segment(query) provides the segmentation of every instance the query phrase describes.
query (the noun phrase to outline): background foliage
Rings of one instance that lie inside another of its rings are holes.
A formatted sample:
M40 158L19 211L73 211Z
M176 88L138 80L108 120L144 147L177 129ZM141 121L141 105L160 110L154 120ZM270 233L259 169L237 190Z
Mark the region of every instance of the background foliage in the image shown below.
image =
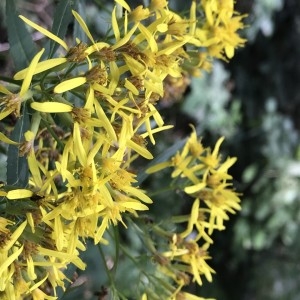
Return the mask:
M216 63L213 72L191 81L183 99L179 101L166 101L163 108L170 120L175 121L176 129L174 136L161 136L159 151L161 151L176 139L184 138L189 131L188 123L194 123L202 134L205 144L214 143L220 135L226 135L226 142L223 146L224 155L238 156L238 161L234 167L235 186L243 195L243 210L227 226L227 231L216 234L215 243L211 249L213 258L212 265L217 271L213 284L208 284L201 288L201 295L227 300L276 299L300 299L299 251L300 245L298 234L300 227L300 164L299 131L300 93L298 88L300 75L300 3L296 0L237 0L238 11L249 13L248 21L249 26L244 32L249 41L245 48L237 52L235 58L228 64ZM106 279L103 270L103 263L100 258L97 248L91 245L90 250L86 253L89 267L84 274L79 274L78 284L83 283L82 288L73 290L63 299L72 299L80 294L87 299L93 299L95 290L99 292ZM96 35L104 34L106 29L106 9L112 1L94 1L79 1L78 8L81 15L86 19ZM24 15L29 16L34 22L36 17L51 29L51 17L57 1L31 1L19 0L18 5ZM5 15L2 0L0 8L2 13L1 21L0 50L1 74L12 75L14 66L9 62L6 35ZM150 213L153 216L163 219L164 214L171 209L184 211L185 207L173 207L174 200L183 196L166 191L161 198L157 197ZM140 274L129 273L131 261L126 261L117 285L130 289L130 282L140 279ZM124 234L123 238L139 252L141 244L135 237L134 228ZM159 190L164 179L164 172L151 182L145 180L143 184L153 186ZM183 2L174 0L169 3L176 9L184 9ZM4 180L1 166L4 162L0 155L0 180ZM107 254L111 254L108 247Z

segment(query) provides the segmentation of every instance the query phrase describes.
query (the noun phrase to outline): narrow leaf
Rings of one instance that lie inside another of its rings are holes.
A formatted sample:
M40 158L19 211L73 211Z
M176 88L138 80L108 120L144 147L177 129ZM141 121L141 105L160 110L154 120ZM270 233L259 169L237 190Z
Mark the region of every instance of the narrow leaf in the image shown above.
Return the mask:
M75 3L73 3L78 1L66 0L68 1L59 1L59 2L55 9L55 13L53 19L53 23L51 31L52 33L62 39L65 37L68 27L71 22L73 18L72 13L71 14L72 9L75 9ZM48 58L54 57L53 56L59 45L54 41L50 40L47 45L46 48L46 53L48 56Z
M27 159L26 157L19 157L19 148L13 145L9 145L8 149L7 166L7 184L10 185L17 186L21 188L25 188L27 186L29 178L29 171ZM27 111L27 107L24 102L24 107L22 116L20 118L17 122L11 135L11 139L19 143L24 142L24 133L30 128L30 124L29 115Z
M14 63L16 69L19 70L27 67L35 54L37 52L36 47L29 32L27 30L24 23L20 19L16 10L15 4L15 0L6 0L6 7L7 25L8 39L10 46L10 53Z

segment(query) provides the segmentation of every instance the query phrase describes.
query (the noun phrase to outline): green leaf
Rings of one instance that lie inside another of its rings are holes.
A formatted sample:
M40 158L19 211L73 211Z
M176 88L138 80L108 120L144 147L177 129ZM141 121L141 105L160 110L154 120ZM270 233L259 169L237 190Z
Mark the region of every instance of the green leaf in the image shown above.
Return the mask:
M8 149L7 166L7 184L17 186L20 188L24 188L28 185L29 175L29 169L27 159L25 156L21 157L19 155L19 148L13 145L9 145ZM27 111L27 106L24 104L23 114L17 122L13 130L10 138L17 142L24 142L24 133L30 128L30 124L29 115Z
M6 182L7 178L6 170L7 168L7 159L6 155L5 155L1 153L0 154L0 182L2 181Z
M69 25L73 19L73 16L71 11L76 9L76 5L77 1L69 0L65 1L60 1L55 9L55 13L53 19L53 23L51 32L55 35L62 39L64 39L65 36ZM47 45L46 47L46 51L45 55L49 58L53 57L53 56L55 52L59 46L55 41L51 40L50 40Z
M10 46L10 53L14 63L16 69L18 70L26 68L30 63L37 51L34 43L30 34L27 30L24 23L18 16L16 9L14 0L6 0L6 7L7 25L8 39Z

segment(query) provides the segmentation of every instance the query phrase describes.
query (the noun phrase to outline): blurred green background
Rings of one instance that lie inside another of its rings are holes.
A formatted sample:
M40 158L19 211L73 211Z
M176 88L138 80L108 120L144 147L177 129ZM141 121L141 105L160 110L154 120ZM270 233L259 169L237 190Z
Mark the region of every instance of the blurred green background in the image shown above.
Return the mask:
M227 138L222 147L224 156L237 156L238 160L231 172L235 179L234 184L237 190L242 193L242 210L228 222L226 231L215 233L213 237L215 242L209 250L212 256L211 265L217 271L212 284L206 283L196 291L201 296L214 297L220 300L295 300L300 299L300 237L300 149L299 145L300 113L300 0L237 0L236 7L240 12L250 14L246 20L248 26L241 34L248 39L246 46L238 50L235 56L229 63L215 62L213 71L198 78L192 79L181 101L170 100L162 102L161 109L165 113L166 123L175 122L174 135L163 136L158 142L157 153L189 133L189 123L195 123L205 145L213 145L221 134ZM106 279L103 274L103 263L97 249L91 245L89 251L83 255L91 264L86 273L78 275L84 283L79 290L83 299L96 299L94 292L100 290ZM108 13L114 1L78 1L78 10L96 35L100 37L107 31ZM35 21L51 29L53 11L58 1L30 1L20 0L16 2L21 12ZM13 66L9 59L6 31L4 1L1 1L0 62L1 75L8 76L14 72ZM175 211L185 208L176 205L177 198L172 195L164 195L160 198L154 195L155 204L150 213L153 217L161 218L170 211L170 207L176 207ZM120 283L124 290L133 281L139 280L137 274L130 274L131 263L127 261L119 271ZM169 0L170 6L179 11L188 7L189 1ZM147 179L144 184L159 189L164 179L162 174L159 180L151 182ZM135 240L135 233L130 231L126 233L130 244L139 247L139 241ZM71 294L63 299L80 299L78 294ZM133 5L142 4L144 1L128 1ZM0 167L0 180L5 179ZM109 255L112 250L108 248L104 251ZM38 41L41 37L35 36Z

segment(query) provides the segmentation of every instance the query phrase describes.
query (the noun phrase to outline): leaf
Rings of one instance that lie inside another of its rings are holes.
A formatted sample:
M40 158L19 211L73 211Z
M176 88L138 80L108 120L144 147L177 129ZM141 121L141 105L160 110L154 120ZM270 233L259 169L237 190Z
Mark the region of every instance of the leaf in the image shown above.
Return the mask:
M4 148L0 148L1 153L0 154L0 181L6 182L7 180L7 171L6 173L7 167L7 158L4 154L4 150L6 152ZM1 196L0 198L1 200Z
M10 46L10 53L14 63L16 69L18 70L26 68L30 63L32 59L37 51L35 43L34 43L30 34L27 30L24 23L18 16L16 9L14 0L6 0L6 7L7 25L8 39Z
M29 169L27 159L26 157L19 157L19 148L13 145L9 145L8 149L7 166L7 184L10 185L17 186L21 188L25 188L28 184L29 176ZM17 122L12 132L11 139L19 143L24 141L24 133L30 128L30 124L29 115L27 111L27 107L24 102L23 114Z
M59 1L59 2L55 9L55 13L53 19L53 23L51 31L52 33L62 39L64 39L65 36L69 25L73 19L73 16L71 12L74 8L75 10L75 5L77 1L69 0L65 0L67 1ZM55 41L51 40L47 43L46 50L46 54L48 58L52 58L59 45Z

